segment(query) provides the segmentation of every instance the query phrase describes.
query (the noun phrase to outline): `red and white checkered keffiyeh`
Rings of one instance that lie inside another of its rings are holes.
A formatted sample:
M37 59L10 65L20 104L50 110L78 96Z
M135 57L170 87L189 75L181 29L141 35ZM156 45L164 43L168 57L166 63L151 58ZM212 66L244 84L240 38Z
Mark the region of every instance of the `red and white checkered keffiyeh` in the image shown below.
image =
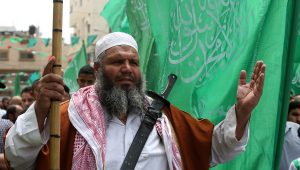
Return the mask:
M77 131L75 137L74 147L73 151L73 155L72 170L78 170L87 169L91 170L96 169L105 169L105 146L106 138L105 134L106 128L105 121L104 112L96 92L94 86L90 86L85 88L82 88L75 93L72 97L71 105L73 104L76 111L72 111L69 107L69 114L70 120L73 125ZM165 115L162 118L158 120L155 126L160 136L163 140L165 146L172 146L171 149L165 151L168 158L169 165L170 169L181 169L181 160L178 148L176 145L174 138L171 134L171 128Z

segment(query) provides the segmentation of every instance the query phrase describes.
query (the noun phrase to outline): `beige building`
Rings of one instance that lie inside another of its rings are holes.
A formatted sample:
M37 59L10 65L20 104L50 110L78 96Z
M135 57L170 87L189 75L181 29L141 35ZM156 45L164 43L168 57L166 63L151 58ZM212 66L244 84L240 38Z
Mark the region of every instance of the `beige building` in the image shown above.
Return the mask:
M81 45L81 41L84 40L86 44L87 38L90 35L97 35L97 38L94 42L109 32L109 27L107 23L104 18L100 15L100 13L105 5L108 1L109 0L70 0L70 25L74 30L73 35L79 36L80 38L80 43L79 43L72 48L68 54L73 55L80 49ZM93 57L94 55L94 45L96 44L94 44L86 49L89 57Z
M0 90L0 96L13 96L13 88L12 88L16 73L21 72L21 89L28 84L26 82L31 73L37 71L41 72L47 61L47 57L51 55L52 46L51 43L46 47L38 36L38 30L37 32L38 42L34 47L30 48L27 47L28 39L30 37L28 32L19 32L13 27L0 27L0 81L4 81L7 86L6 90ZM86 49L89 58L94 57L94 47L97 40L109 32L109 27L107 23L100 13L108 0L70 0L70 25L73 29L73 35L80 36L80 42L72 47L65 44L62 51L63 55L62 62L63 68L66 68L69 57L75 56L81 46L81 41L84 40L87 46L87 37L90 35L97 35L97 38L91 46ZM19 43L14 43L9 39L12 37L20 37L25 39ZM40 56L41 52L44 56Z
M47 48L43 43L41 38L37 38L37 43L31 48L27 47L29 35L28 32L20 32L16 31L14 27L0 27L0 81L4 81L7 87L5 90L0 90L0 96L13 96L13 90L12 88L16 73L21 73L20 80L21 78L21 89L27 85L27 80L31 73L38 71L42 72L42 70L46 64L48 60L48 56L51 56L52 47L51 40ZM63 69L67 64L67 54L69 50L69 45L64 44L62 54L62 61ZM23 41L14 43L10 39L14 37L23 38Z

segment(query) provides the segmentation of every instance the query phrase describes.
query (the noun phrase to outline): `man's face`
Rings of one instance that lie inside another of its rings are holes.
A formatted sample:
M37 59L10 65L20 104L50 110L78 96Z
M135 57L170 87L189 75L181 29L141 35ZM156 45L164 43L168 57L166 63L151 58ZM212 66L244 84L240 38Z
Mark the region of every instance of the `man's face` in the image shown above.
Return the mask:
M122 88L123 89L129 89L133 87L135 87L140 83L141 79L141 74L139 66L139 60L137 51L133 48L129 46L116 46L106 50L106 55L104 59L103 60L103 72L104 76L108 78L112 84L113 86L117 86Z
M288 114L288 116L287 120L290 121L294 122L298 124L300 124L300 108L294 108L296 109L292 109Z
M23 113L23 109L22 106L18 105L12 105L8 108L10 109L9 113L6 113L9 115L7 115L9 120L14 123L15 123L16 119L17 121L18 116L19 116ZM11 110L13 109L13 106L15 110Z
M9 99L7 99L3 100L3 104L2 102L4 108L7 108L9 104Z
M118 117L119 118L124 118L128 114L130 110L136 110L138 114L143 110L144 84L141 77L139 66L138 54L135 49L129 46L116 46L109 49L105 51L105 56L100 63L95 63L94 67L96 71L97 78L95 87L101 102L107 108L109 113Z
M34 95L33 97L32 93L28 92L24 92L24 94L23 92L21 96L22 100L22 105L25 110L27 110L29 107L35 100Z
M80 88L82 88L88 86L93 85L95 81L95 75L91 74L79 74L78 79L77 77L77 82Z

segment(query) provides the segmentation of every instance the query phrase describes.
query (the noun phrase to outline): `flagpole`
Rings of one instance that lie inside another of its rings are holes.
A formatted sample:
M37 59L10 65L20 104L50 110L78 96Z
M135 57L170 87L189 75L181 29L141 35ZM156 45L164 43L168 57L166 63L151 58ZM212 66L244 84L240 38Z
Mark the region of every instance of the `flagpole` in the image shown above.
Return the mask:
M60 101L52 101L51 103L50 118L50 170L59 170L60 168ZM53 68L53 73L60 75L61 75L61 66L62 44L62 22L63 4L63 0L53 0L53 24L52 45L52 56L55 56L56 59Z

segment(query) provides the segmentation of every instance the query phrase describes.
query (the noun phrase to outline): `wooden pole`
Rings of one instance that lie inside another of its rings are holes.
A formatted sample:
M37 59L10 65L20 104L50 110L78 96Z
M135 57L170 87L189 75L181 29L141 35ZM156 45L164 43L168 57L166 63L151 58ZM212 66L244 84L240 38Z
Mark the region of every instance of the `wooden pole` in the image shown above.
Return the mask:
M50 116L50 170L59 170L60 168L60 101L52 101L51 105ZM56 60L55 63L53 67L53 73L60 75L61 75L61 67L62 45L62 22L63 4L63 0L53 0L53 24L52 45L52 56L56 56Z

